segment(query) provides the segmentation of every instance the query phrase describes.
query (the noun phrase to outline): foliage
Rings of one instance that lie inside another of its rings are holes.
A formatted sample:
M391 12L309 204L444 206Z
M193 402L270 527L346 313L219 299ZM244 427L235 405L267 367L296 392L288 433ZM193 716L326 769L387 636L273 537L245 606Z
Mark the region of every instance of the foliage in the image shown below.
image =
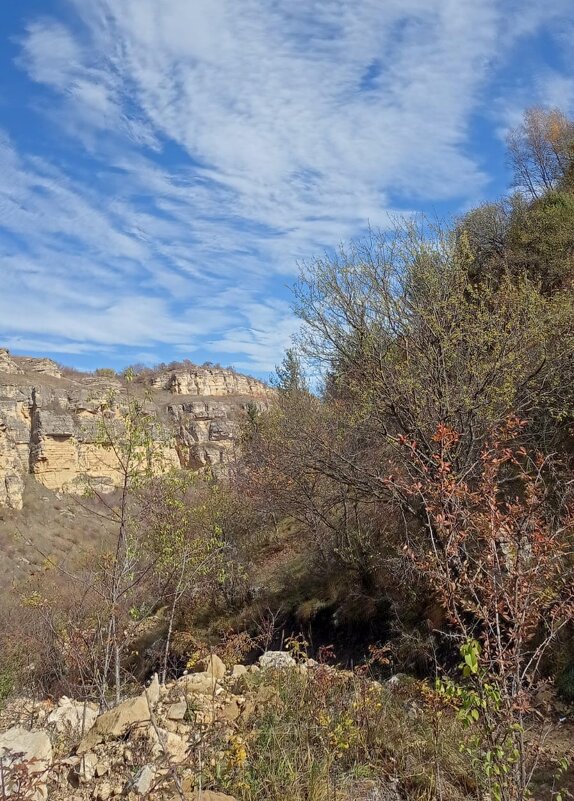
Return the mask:
M166 633L161 675L164 683L167 677L174 625L177 609L183 603L192 604L194 595L215 581L221 583L225 577L224 545L222 528L212 514L210 489L192 499L190 492L197 483L197 478L189 473L172 471L149 480L141 494L140 519L144 524L140 547L152 558L154 580L158 583L157 595L170 609L168 628Z
M430 460L413 442L404 441L412 457L411 491L424 505L427 525L407 542L408 554L441 600L450 624L449 636L461 642L462 672L467 682L463 689L448 685L450 693L460 701L463 721L481 726L481 736L473 746L479 750L492 797L500 800L525 798L536 764L536 751L528 750L524 736L526 716L531 707L533 691L540 676L540 665L545 652L574 615L574 577L571 565L574 552L574 521L569 493L551 492L545 478L548 460L538 454L530 454L516 442L525 423L513 417L488 443L481 454L481 475L473 486L452 468L450 456L456 449L459 433L444 426L434 435L435 451Z
M238 482L239 491L269 516L295 518L305 532L309 547L324 571L346 569L349 580L340 586L355 586L362 610L380 610L380 600L391 601L402 620L422 616L419 598L428 597L423 573L414 578L401 550L403 525L416 529L425 522L425 506L402 490L398 481L388 481L389 472L403 478L410 469L404 438L416 443L422 460L432 459L435 446L433 438L440 425L455 427L459 435L449 454L453 472L470 478L479 474L480 454L491 431L511 414L530 417L533 423L519 433L524 443L549 450L561 442L572 418L571 376L573 347L572 302L565 296L544 296L530 279L503 274L474 283L472 247L468 235L419 222L399 226L393 234L371 234L371 238L304 267L297 291L298 312L305 323L298 351L323 370L325 382L322 398L305 392L280 392L275 407L252 425Z
M568 665L559 672L556 678L556 687L558 692L564 700L570 703L574 703L574 665Z
M35 769L36 765L34 760L24 759L22 754L4 750L0 755L0 799L4 801L8 799L15 801L31 801L41 793L39 787L41 783L41 777Z
M236 487L268 519L275 515L297 521L312 569L333 585L340 617L346 595L356 593L355 621L368 610L393 614L389 629L401 631L402 642L428 642L444 668L443 686L471 723L467 744L478 782L495 799L525 798L537 762L537 738L528 730L534 689L551 664L547 657L573 616L573 542L571 480L574 409L573 197L574 123L557 111L530 110L509 143L520 193L472 211L450 227L422 219L398 222L390 232L371 232L367 238L302 266L294 303L303 326L296 348L289 351L280 371L280 391L273 409L254 420ZM302 362L323 377L318 395L293 389ZM457 648L465 649L462 681L451 681ZM309 596L308 607L321 608L315 596Z
M569 288L574 277L574 235L572 223L574 216L574 193L554 190L539 198L528 206L523 206L513 217L509 226L507 242L508 260L511 271L517 275L527 275L534 281L539 283L546 293L562 288Z
M281 364L276 367L276 376L273 382L275 386L280 392L287 393L305 392L309 390L299 355L294 348L288 348Z
M533 107L526 110L521 124L509 133L507 140L510 161L514 171L515 184L535 198L539 198L545 193L554 189L560 184L571 180L574 161L574 122L558 109L546 109L538 107Z
M102 453L106 468L115 477L116 491L104 493L97 480L86 477L86 495L79 501L87 514L96 516L114 537L103 537L99 548L85 564L75 565L73 572L54 564L42 577L36 576L34 592L24 587L10 623L19 636L4 637L2 667L8 686L13 664L19 667L18 688L45 693L65 693L77 698L97 699L103 708L120 700L128 684L146 672L146 651L162 642L162 656L156 655L164 680L172 667L171 650L173 631L181 605L193 605L197 595L225 580L223 537L212 498L217 491L210 484L176 468L170 435L161 425L147 397L128 382L123 393L109 392L101 403L92 436Z

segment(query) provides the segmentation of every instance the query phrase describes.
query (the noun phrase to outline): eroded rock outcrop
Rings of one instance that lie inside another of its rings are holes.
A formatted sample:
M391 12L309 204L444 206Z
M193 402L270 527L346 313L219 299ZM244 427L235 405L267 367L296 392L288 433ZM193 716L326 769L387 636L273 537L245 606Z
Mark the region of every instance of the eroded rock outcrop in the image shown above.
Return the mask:
M99 444L98 430L102 406L114 392L119 417L126 397L126 384L117 378L78 374L65 375L52 360L13 356L5 350L0 350L0 505L21 509L25 475L29 474L49 489L67 492L82 492L87 480L100 491L111 491L118 483L117 463L112 451ZM241 422L250 404L260 409L267 408L273 393L263 382L222 369L186 369L162 373L132 387L131 392L139 393L165 431L169 433L162 448L162 463L192 469L210 466L217 472L224 472L234 457Z
M150 384L153 388L165 390L178 395L221 397L241 395L250 396L264 399L272 396L273 390L261 382L251 377L240 374L232 370L217 367L209 368L197 367L171 370L167 370L151 379Z

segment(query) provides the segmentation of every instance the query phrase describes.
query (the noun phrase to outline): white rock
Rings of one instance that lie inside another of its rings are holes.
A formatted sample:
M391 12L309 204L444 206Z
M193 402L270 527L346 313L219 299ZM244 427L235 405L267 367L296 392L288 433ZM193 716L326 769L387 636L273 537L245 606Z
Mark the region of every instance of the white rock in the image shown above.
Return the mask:
M39 774L45 771L51 766L53 754L50 739L45 732L34 730L30 731L17 725L0 735L0 756L21 755L15 759L15 763L19 764L23 762L29 763L27 767L30 774Z
M157 704L160 698L160 685L158 675L159 674L155 673L150 684L146 689L144 694L146 695L151 705Z
M397 673L392 676L388 679L386 683L388 687L397 687L404 683L406 678L405 674L401 673Z
M60 700L57 707L48 716L47 723L53 726L57 733L86 734L92 727L98 715L97 707L93 704L75 701L64 696Z
M217 679L212 675L205 672L185 675L180 678L177 683L184 693L193 693L211 695L215 694L218 688Z
M293 667L297 664L295 660L289 653L282 651L267 651L259 658L259 664L262 670L271 668L280 669Z
M225 664L217 654L212 654L209 658L206 663L205 671L208 675L212 676L216 679L220 679L224 678L226 671Z
M109 763L105 762L98 762L95 768L95 773L96 777L100 778L108 773L110 769Z
M140 696L126 700L116 707L98 716L93 726L88 734L84 736L77 749L77 754L85 753L104 740L110 738L117 738L123 736L133 725L148 722L150 718L149 707L145 696Z
M139 772L134 779L133 786L135 790L139 795L146 796L150 791L152 787L155 775L155 771L151 765L145 765Z
M91 752L88 752L82 756L76 771L80 782L85 783L91 782L96 775L96 771L99 761L97 755Z
M110 782L106 781L97 786L94 790L92 794L92 798L96 801L108 801L112 794L112 788Z
M182 737L172 732L159 728L156 730L151 724L146 731L145 734L152 747L152 755L157 758L166 755L170 761L178 764L184 761L187 756L188 744Z
M185 717L187 710L187 703L184 701L180 701L169 706L167 712L167 718L172 721L183 720Z

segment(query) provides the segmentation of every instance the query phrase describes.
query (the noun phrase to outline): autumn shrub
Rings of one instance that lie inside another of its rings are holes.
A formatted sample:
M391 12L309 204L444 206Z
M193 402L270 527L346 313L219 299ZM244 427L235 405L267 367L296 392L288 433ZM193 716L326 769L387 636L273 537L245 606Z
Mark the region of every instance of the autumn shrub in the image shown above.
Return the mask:
M416 442L404 438L404 447L411 455L410 475L398 486L425 509L426 525L406 540L405 550L440 599L446 614L446 636L460 647L462 683L454 684L450 678L441 686L475 730L468 747L481 770L486 793L498 801L513 801L527 797L539 756L537 741L542 734L537 723L538 738L532 735L532 722L528 718L537 684L543 677L542 660L574 618L574 521L569 484L558 488L551 479L550 459L519 444L526 422L513 417L493 432L480 455L480 476L473 481L454 470L451 455L456 451L459 433L443 424L433 436L434 452L429 460Z
M21 586L3 613L9 616L9 624L2 626L0 637L2 673L11 679L11 690L40 698L66 695L80 699L98 698L98 689L103 668L103 643L101 635L105 609L101 599L95 591L89 571L75 574L73 580L54 568L36 576L33 583Z
M0 754L0 801L32 801L43 796L41 787L42 781L41 771L37 771L36 761L23 759L21 754L3 750Z

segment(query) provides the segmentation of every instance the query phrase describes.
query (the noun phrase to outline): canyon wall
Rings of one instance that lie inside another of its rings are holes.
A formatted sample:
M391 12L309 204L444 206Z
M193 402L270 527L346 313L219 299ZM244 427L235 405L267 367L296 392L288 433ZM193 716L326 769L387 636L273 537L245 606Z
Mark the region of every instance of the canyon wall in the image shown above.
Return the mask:
M127 384L120 379L79 373L64 374L52 360L13 356L0 348L0 505L21 509L25 477L29 475L49 489L66 492L84 492L87 480L100 491L111 491L118 482L117 462L112 450L101 445L98 433L103 405L113 392L119 417L127 396ZM274 392L262 382L222 368L191 368L168 370L130 383L130 393L139 395L148 410L157 418L165 435L165 444L160 446L163 464L195 469L209 466L217 473L223 473L234 457L241 423L249 406L254 405L260 410L267 408Z

